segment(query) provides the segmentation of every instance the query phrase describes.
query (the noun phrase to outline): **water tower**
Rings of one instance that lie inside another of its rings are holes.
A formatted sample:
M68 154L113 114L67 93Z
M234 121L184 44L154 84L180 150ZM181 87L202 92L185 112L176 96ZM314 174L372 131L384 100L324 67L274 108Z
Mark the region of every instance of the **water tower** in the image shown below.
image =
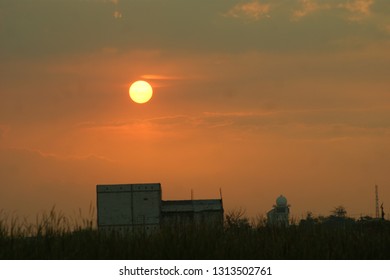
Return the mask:
M289 224L289 209L290 205L287 204L287 199L282 195L280 195L276 200L276 205L273 206L273 209L267 212L267 224L271 226L288 226Z

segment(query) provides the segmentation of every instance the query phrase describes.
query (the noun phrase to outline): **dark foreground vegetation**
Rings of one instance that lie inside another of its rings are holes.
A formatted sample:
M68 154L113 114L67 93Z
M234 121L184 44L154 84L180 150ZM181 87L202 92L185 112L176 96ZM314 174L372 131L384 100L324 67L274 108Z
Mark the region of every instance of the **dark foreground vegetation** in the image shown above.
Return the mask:
M92 220L85 219L78 222L71 221L58 214L54 210L46 215L42 215L34 226L19 222L15 219L3 218L0 222L0 259L390 259L390 222L384 220L362 219L356 221L348 218L331 216L326 218L314 218L310 215L305 219L287 228L269 227L265 225L264 220L260 219L255 223L249 223L247 219L233 214L228 214L223 227L213 227L204 225L192 226L174 226L163 228L159 231L150 235L138 234L121 235L116 233L104 234L98 232L93 225Z

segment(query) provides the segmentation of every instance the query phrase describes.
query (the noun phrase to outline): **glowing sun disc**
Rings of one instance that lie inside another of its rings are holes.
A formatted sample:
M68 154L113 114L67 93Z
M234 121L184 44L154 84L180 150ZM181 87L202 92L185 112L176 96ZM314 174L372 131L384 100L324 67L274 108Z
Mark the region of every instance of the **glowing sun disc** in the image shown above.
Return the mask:
M153 93L153 89L149 83L145 81L140 80L135 82L130 86L129 91L130 98L135 102L140 104L148 102L152 97Z

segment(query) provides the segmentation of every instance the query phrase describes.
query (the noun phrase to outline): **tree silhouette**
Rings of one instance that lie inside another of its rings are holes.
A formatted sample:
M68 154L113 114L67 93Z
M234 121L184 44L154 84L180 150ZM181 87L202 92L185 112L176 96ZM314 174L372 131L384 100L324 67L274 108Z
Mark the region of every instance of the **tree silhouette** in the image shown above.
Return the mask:
M344 206L341 205L336 207L335 206L334 210L331 211L331 213L335 216L339 218L346 218L347 212Z

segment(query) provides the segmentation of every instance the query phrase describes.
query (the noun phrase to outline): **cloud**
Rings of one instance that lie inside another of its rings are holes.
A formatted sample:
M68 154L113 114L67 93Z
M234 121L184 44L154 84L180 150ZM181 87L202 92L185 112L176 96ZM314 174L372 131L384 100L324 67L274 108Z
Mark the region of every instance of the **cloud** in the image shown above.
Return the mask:
M268 122L279 113L276 111L264 111L260 112L246 111L236 111L234 112L204 112L201 117L203 124L207 126L212 128L216 127L229 126L240 128L245 128L249 126L257 125L262 126L267 122Z
M351 21L358 21L366 18L371 15L371 7L374 3L374 0L355 0L333 1L304 0L299 0L301 7L298 9L293 11L293 19L298 20L316 12L327 10L332 10L333 14L337 14L338 11L347 11L348 13L345 18Z
M230 127L231 130L236 131L236 135L240 132L250 133L258 134L260 130L262 134L280 134L287 138L299 139L314 139L318 140L364 138L390 137L390 122L382 119L381 114L387 115L388 108L374 108L376 109L364 108L353 109L349 108L330 108L328 109L313 109L267 110L260 112L253 111L231 112L205 112L200 117L202 125L209 128L224 127Z
M287 139L342 139L349 138L390 136L390 123L387 118L382 117L388 115L388 108L362 108L352 109L348 107L342 108L294 109L228 111L208 111L189 115L163 115L158 117L122 122L99 122L81 124L80 127L90 130L95 130L101 133L125 135L130 135L133 142L143 135L152 135L155 142L165 139L177 139L187 138L193 135L208 134L234 135L238 138L244 136L251 138L259 135L282 135Z
M240 3L231 8L229 11L224 14L225 16L235 18L242 18L256 21L261 19L262 18L266 17L270 17L269 13L271 9L271 5L269 4L263 4L258 1L255 0L250 2L244 3Z
M182 130L177 130L178 127L182 129L195 128L200 122L198 117L186 115L164 115L156 117L143 119L138 119L119 121L90 122L81 123L78 125L81 129L88 130L121 134L132 135L134 141L138 140L140 135L154 135L156 140L163 138L169 138L179 136Z
M119 4L119 0L108 0L108 2L113 3L115 6L115 11L113 13L113 17L116 19L120 19L122 18L122 14L120 10L118 8Z
M371 13L371 9L370 9L374 2L374 0L355 0L353 1L349 1L345 3L339 4L339 7L346 9L350 14L348 17L349 20L354 21L358 21L368 17Z
M327 3L318 2L315 0L299 0L300 5L301 5L300 9L296 10L293 11L293 19L298 20L308 15L321 10L326 10L331 8L331 6Z
M179 80L184 79L183 77L175 76L164 75L156 74L146 74L141 76L142 79L151 80Z
M337 0L322 1L318 0L253 0L231 1L222 0L208 1L203 5L175 0L166 2L154 1L36 1L19 0L17 4L9 0L2 10L2 25L8 32L0 32L0 39L2 43L1 60L16 58L71 54L88 54L106 47L115 48L119 54L137 50L159 50L172 53L234 52L252 50L303 50L329 47L327 43L349 36L358 36L364 38L366 42L371 42L386 33L380 28L381 33L375 33L379 26L377 20L381 13L384 18L388 18L387 1ZM368 27L363 29L349 21L367 18L371 18L363 23ZM144 17L144 11L159 10L151 17ZM291 24L291 20L295 20L297 24ZM248 24L240 24L242 20ZM269 20L263 20L272 16Z
M7 149L12 153L21 154L28 154L30 158L31 157L39 158L43 159L59 161L68 162L72 162L77 161L81 162L96 161L106 162L106 163L110 162L114 162L115 161L111 159L106 157L95 154L81 155L62 155L62 154L46 152L38 149L35 149L27 147L11 147Z
M118 11L115 11L113 14L113 15L115 19L119 19L122 18L122 13Z

